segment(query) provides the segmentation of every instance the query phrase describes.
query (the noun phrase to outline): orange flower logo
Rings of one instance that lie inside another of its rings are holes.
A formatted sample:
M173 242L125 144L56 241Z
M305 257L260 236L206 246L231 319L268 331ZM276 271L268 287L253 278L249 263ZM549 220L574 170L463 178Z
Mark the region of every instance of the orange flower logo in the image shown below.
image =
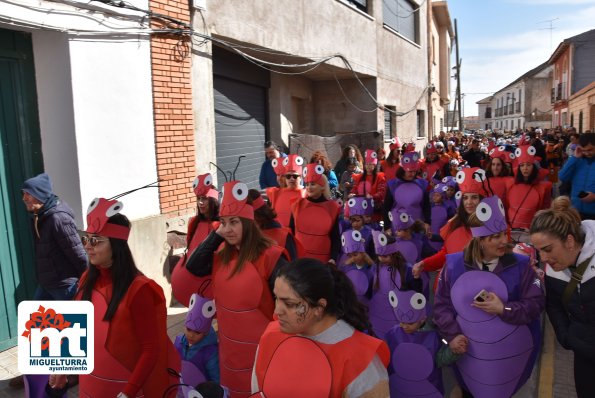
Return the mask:
M71 326L71 322L65 321L63 314L57 314L54 310L50 308L46 310L43 306L40 305L37 312L32 313L30 318L25 325L26 329L22 334L22 336L27 337L31 340L31 329L36 328L42 330L49 328L54 328L60 330L60 331ZM42 340L42 350L49 348L49 339L45 336Z

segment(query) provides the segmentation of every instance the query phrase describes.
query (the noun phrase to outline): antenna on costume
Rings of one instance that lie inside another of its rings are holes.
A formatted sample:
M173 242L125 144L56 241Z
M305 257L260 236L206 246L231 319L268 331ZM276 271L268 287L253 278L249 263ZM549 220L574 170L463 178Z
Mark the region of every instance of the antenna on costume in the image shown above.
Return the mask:
M216 164L212 162L208 162L212 165L215 166L218 170L219 171L222 173L227 183L228 182L229 182L228 178L225 172L226 171L224 171Z
M211 278L203 281L202 282L197 290L197 291L199 295L204 297L203 294L204 292L212 282Z
M158 183L164 180L158 180L156 181L148 184L128 191L118 194L110 198L107 199L109 200L113 200L118 199L122 197L142 189L149 188L157 188L159 187Z
M233 172L232 177L233 175L233 180L235 180L235 174L240 164L241 160L241 159L247 157L244 155L240 155L238 159L238 160L237 164Z

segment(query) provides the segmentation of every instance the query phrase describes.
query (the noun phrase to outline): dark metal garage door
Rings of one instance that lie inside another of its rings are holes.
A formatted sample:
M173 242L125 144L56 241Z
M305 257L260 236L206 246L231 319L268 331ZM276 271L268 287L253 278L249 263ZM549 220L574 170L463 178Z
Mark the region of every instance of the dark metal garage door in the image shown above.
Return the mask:
M214 76L214 98L217 164L224 170L234 171L239 155L246 155L236 173L236 178L247 184L249 188L259 189L258 179L261 166L264 160L264 144L266 132L266 88L218 76ZM219 185L222 185L222 176L219 175Z

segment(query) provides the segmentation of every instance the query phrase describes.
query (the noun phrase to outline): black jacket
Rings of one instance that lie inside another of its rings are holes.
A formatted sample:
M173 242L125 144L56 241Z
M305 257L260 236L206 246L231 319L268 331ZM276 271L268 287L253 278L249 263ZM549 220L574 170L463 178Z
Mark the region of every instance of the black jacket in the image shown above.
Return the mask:
M42 210L38 216L36 232L34 217L32 227L35 244L36 274L38 282L43 288L53 289L68 286L77 281L87 267L87 257L76 228L72 211L67 204L57 199L54 205L46 210Z
M584 274L581 282L577 287L570 298L567 311L562 302L563 293L570 279L570 271L567 269L556 273L549 266L546 271L546 310L556 333L557 339L564 348L572 350L576 353L595 361L595 256L593 256ZM582 225L587 235L586 241L579 257L578 264L595 253L595 221L584 221Z

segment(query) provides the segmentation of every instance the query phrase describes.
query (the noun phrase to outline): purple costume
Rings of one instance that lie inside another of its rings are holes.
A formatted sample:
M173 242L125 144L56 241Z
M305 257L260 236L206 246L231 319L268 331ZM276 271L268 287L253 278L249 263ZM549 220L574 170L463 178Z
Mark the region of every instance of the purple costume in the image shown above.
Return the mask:
M180 393L185 397L189 395L193 389L189 386L194 386L207 380L206 373L206 363L213 355L217 355L218 349L216 344L206 345L199 350L194 352L192 356L187 358L186 353L188 349L183 342L183 335L178 335L175 340L174 345L180 354L182 361L182 383L189 385L187 386L182 386ZM188 312L185 321L185 325L188 329L208 335L211 330L212 319L216 311L214 301L194 293L190 299Z
M529 264L528 257L515 254L506 254L500 257L493 271L479 271L478 265L465 263L464 252L448 255L435 297L434 320L442 335L449 341L461 333L469 339L468 352L455 364L461 383L476 397L510 397L528 380L540 346L539 317L545 305L545 300L539 279ZM471 229L474 237L489 236L506 230L503 207L498 197L494 196L484 199L477 208L476 214L485 225ZM504 312L500 315L490 314L471 305L475 295L483 289L496 294L504 305Z
M434 359L441 345L438 333L433 330L419 330L413 333L406 333L398 324L387 333L386 339L391 351L391 362L389 369L390 395L394 398L422 397L437 398L443 397L443 387L440 369L436 367ZM409 323L414 323L426 318L426 298L423 294L412 291L400 291L396 289L389 293L389 301L394 310L398 322Z
M367 295L370 287L372 276L370 269L366 264L354 264L346 265L340 263L340 268L352 282L357 297L360 302L366 305L368 304L368 299ZM354 230L347 230L341 236L341 240L343 251L346 254L361 252L365 252L365 241L360 231Z
M413 288L416 281L413 277L411 267L407 266L405 273L405 281L402 281L401 274L396 268L385 264L378 263L372 267L373 281L373 291L372 296L369 302L369 318L375 335L380 338L384 338L387 332L393 327L398 324L393 308L390 304L388 297L390 291L396 289L403 289L405 284ZM377 255L389 255L398 251L396 242L389 243L389 239L383 232L374 231L373 236Z

